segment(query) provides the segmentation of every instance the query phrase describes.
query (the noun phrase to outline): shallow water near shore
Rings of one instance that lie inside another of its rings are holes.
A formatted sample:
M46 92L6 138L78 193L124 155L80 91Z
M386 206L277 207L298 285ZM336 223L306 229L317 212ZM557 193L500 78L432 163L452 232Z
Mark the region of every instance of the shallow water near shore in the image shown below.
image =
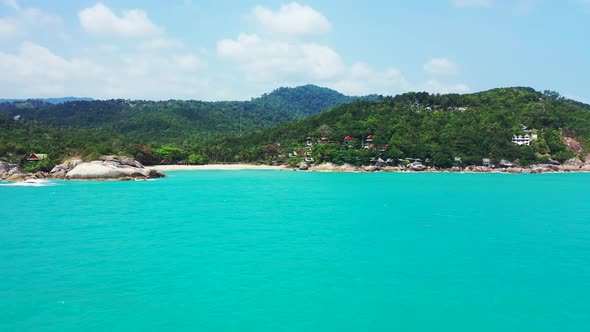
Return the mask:
M1 186L0 194L0 331L433 331L585 331L590 325L590 216L589 174L508 175L504 174L316 173L285 171L244 170L240 171L168 171L169 177L152 181L116 182L51 181L54 185L37 187Z

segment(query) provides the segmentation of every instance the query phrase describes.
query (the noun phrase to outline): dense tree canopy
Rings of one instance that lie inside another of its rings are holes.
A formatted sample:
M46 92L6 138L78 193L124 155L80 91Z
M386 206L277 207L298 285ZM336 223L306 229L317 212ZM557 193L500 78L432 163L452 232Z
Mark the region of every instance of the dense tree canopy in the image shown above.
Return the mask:
M327 161L338 163L366 164L378 157L394 159L419 158L440 167L448 167L458 164L480 164L483 158L519 160L523 165L550 159L564 160L575 156L563 143L563 136L575 138L587 148L590 143L590 106L564 98L552 91L538 92L529 88L505 88L465 95L451 94L407 93L393 97L347 97L335 91L310 85L296 88L281 88L248 102L154 101L111 100L107 101L76 101L55 105L33 100L0 104L0 158L22 163L31 152L48 153L53 163L72 156L92 157L102 154L128 154L147 164L164 163L181 163L200 164L212 162L281 162L294 163L310 157L316 162ZM538 137L528 146L518 146L511 141L513 135L522 134L525 125ZM314 148L305 150L307 136L312 139ZM366 141L367 135L372 135L370 145Z

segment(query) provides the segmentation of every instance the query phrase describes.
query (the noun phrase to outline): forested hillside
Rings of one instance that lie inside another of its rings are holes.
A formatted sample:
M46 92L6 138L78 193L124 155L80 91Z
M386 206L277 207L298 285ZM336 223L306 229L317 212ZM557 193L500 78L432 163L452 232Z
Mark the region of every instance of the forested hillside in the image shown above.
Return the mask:
M212 135L217 137L225 135L238 134L300 119L351 101L356 99L332 90L311 85L294 88L281 88L250 101L242 102L233 101L221 102L188 101L174 100L164 101L118 100L96 101L77 101L54 105L38 101L18 102L7 104L0 104L0 113L12 117L20 115L22 120L38 122L53 126L62 127L105 130L117 134L122 134L130 140L144 144L177 144L196 139L204 139Z
M51 156L45 167L71 156L90 158L102 154L124 154L132 156L146 164L163 163L257 162L274 163L296 163L306 158L316 162L330 161L336 163L367 164L379 157L386 159L419 158L437 167L481 164L485 158L496 162L501 159L517 160L523 165L552 160L563 161L576 156L584 157L585 151L566 148L566 141L580 142L582 147L590 147L590 106L563 98L551 91L539 92L529 88L504 88L466 95L450 94L407 93L393 97L370 96L361 99L345 96L335 91L314 86L304 86L297 88L282 88L247 102L164 101L160 102L119 100L82 102L77 101L56 105L35 101L0 104L0 159L23 163L29 152L45 153ZM526 135L536 138L527 145L518 145L512 142L513 135Z
M561 161L574 157L577 153L567 150L562 140L567 137L580 141L587 148L590 144L590 106L560 97L557 93L550 91L542 93L529 88L503 88L472 94L460 95L456 94L436 95L425 93L411 93L385 98L380 102L358 101L338 107L309 118L235 140L228 141L227 146L236 147L236 151L246 151L254 147L269 150L272 145L278 143L287 149L277 147L277 155L302 147L306 137L311 137L314 145L312 150L314 162L329 161L338 163L367 164L373 158L418 158L431 161L434 166L451 167L459 160L462 165L478 165L485 158L497 161L501 159L518 160L523 164L546 161L551 158ZM520 146L512 142L513 135L527 135L535 135L529 146ZM372 147L362 143L370 134ZM324 136L324 142L317 141Z
M228 160L224 147L218 148L212 146L222 138L236 136L304 118L357 99L332 90L311 85L292 88L281 88L250 101L231 101L213 102L170 100L164 101L120 100L94 101L73 101L55 105L41 100L16 101L8 103L0 103L0 157L13 162L22 162L31 152L48 153L55 161L72 156L91 157L100 154L116 153L131 154L146 163L155 163L167 158L172 162L187 161L191 155L191 161L201 163L209 161ZM205 155L196 152L197 147L209 149ZM376 100L377 96L357 97Z

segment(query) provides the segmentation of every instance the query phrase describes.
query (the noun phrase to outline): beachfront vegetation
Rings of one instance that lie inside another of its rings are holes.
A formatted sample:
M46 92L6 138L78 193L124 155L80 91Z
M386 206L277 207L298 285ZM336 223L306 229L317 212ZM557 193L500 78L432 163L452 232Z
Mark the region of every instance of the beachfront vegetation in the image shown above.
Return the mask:
M281 88L248 102L152 101L111 100L107 101L77 101L54 105L36 101L0 103L0 158L22 163L31 152L48 153L54 162L75 156L90 158L103 154L127 154L146 164L173 163L200 164L226 162L296 163L311 157L315 162L330 161L335 163L366 164L378 158L396 160L407 158L419 158L439 167L445 167L481 164L483 158L489 158L495 162L501 159L517 160L524 165L552 160L563 161L581 154L581 151L570 151L564 143L564 137L572 137L587 149L590 145L590 106L564 98L552 91L538 92L529 88L504 88L466 95L452 94L407 93L393 97L349 97L332 90L311 86L295 88ZM522 133L524 126L538 137L528 146L511 143L512 135ZM311 138L313 147L305 150L307 136ZM368 135L373 135L370 148L365 140ZM18 121L12 118L21 115ZM303 156L304 151L311 155Z

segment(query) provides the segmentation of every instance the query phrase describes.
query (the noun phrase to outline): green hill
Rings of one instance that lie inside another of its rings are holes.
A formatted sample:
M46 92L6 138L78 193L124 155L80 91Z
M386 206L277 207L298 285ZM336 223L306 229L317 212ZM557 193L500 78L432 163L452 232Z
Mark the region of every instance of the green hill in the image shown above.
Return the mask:
M229 140L226 145L236 147L236 152L255 148L268 150L270 145L281 146L272 158L301 148L306 137L312 137L315 143L322 136L335 143L318 143L313 150L314 160L356 164L368 164L371 158L418 158L430 161L434 166L449 167L458 163L465 165L478 165L485 157L497 161L503 159L518 160L523 164L546 161L551 158L563 161L575 156L576 152L569 151L563 141L566 136L580 142L587 148L590 144L590 106L560 97L557 93L549 91L542 93L529 88L501 88L478 93L462 95L455 94L439 95L424 93L410 93L384 98L381 102L359 101L340 106L312 117L246 136L239 140ZM520 146L512 142L513 135L527 135L536 135L537 139L531 141L530 146ZM372 148L362 149L364 139L372 134ZM344 136L352 136L354 140L345 144ZM250 153L259 159L265 153Z
M351 101L355 99L332 90L311 85L294 88L281 88L250 101L242 102L233 101L223 102L184 101L176 100L163 101L119 100L95 101L76 101L55 105L38 101L16 102L8 104L0 104L0 112L10 117L20 115L23 120L31 120L53 126L76 128L105 130L117 134L122 134L130 140L145 144L162 143L180 143L193 138L202 139L206 136L235 134L269 127L303 118Z
M502 159L517 160L524 165L555 159L561 161L577 156L583 158L590 145L590 105L563 98L553 91L538 92L530 88L503 88L465 95L451 94L407 93L393 97L349 97L329 89L309 85L295 88L281 88L247 102L152 101L109 100L105 101L77 101L54 105L38 101L17 102L0 104L0 159L23 163L29 152L48 153L54 162L70 156L92 157L101 154L128 154L147 164L166 162L199 164L213 162L262 162L295 163L301 160L307 137L311 137L313 149L306 149L316 162L329 161L337 163L367 164L379 157L386 159L418 158L438 167L481 164L484 158L497 162ZM514 134L535 136L529 145L518 145L512 142ZM571 142L580 143L577 149L568 146Z
M236 136L305 118L336 106L354 101L357 97L346 96L336 91L311 85L292 88L281 88L250 101L231 101L213 102L173 100L163 101L124 100L88 101L73 101L55 105L39 100L16 101L0 104L1 129L0 138L0 157L14 161L22 161L31 151L44 151L58 159L73 155L88 155L104 153L121 153L132 154L147 163L159 161L163 158L176 162L187 159L190 155L185 153L151 153L151 147L176 149L182 145L183 151L212 146L208 142L215 142L222 138ZM201 160L228 160L224 148L207 152L206 159L192 158ZM362 99L376 99L376 96L369 96ZM109 134L105 139L104 132Z

